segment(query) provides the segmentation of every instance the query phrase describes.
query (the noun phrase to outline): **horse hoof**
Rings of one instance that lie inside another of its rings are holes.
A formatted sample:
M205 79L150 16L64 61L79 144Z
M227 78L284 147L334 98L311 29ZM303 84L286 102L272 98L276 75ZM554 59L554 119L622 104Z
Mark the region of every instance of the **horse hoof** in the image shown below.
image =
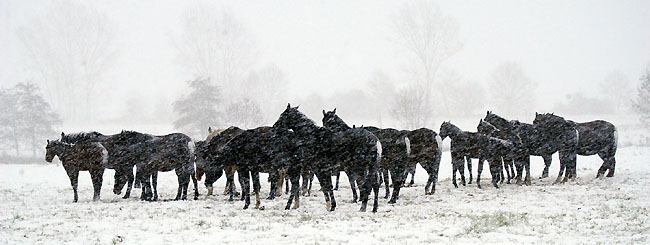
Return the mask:
M198 200L198 196L196 196L192 199L197 200Z

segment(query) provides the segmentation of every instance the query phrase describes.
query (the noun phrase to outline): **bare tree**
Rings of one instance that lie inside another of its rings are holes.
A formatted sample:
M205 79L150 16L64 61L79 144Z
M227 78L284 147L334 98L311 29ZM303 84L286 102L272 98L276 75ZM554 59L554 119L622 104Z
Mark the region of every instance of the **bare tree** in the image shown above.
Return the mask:
M633 102L633 106L634 110L638 113L642 123L645 127L650 129L650 66L648 66L642 75L640 79L641 83L637 90L637 95Z
M18 35L25 48L25 54L29 61L29 68L39 75L38 79L44 85L47 100L52 104L56 111L60 111L67 120L91 119L91 109L95 102L95 98L100 94L98 90L106 72L112 65L116 54L115 43L115 33L110 20L102 13L83 4L74 2L55 2L49 9L46 14L32 21L27 25L17 28Z
M239 95L243 94L240 84L254 62L256 55L252 37L246 30L242 22L230 14L228 10L224 9L219 10L211 5L202 4L186 10L182 18L182 30L175 42L180 61L184 65L197 76L209 78L218 86L224 90L224 101L231 103Z
M631 107L629 96L633 91L630 81L626 75L619 71L613 71L608 73L604 80L600 84L600 88L601 92L607 100L611 101L614 105L615 112L619 113L623 113Z
M380 70L375 70L371 76L367 84L369 95L372 101L374 110L377 118L377 127L383 127L384 117L392 112L391 107L395 105L395 98L396 94L392 79L386 74Z
M250 100L250 103L255 103L261 111L262 122L268 124L272 123L272 120L275 120L280 111L287 102L287 88L288 82L285 74L276 64L270 64L258 70L251 71L245 81L244 86L247 92L244 98Z
M445 85L438 88L436 95L436 101L447 101L448 107L453 115L460 115L464 116L475 115L485 112L487 99L485 88L480 84L478 82L465 80L459 73L453 72L445 73L440 79Z
M262 114L259 106L254 102L249 99L245 99L231 104L224 110L224 115L227 119L226 120L227 125L236 125L239 127L246 129L262 126L263 121Z
M396 94L395 99L395 104L392 110L392 114L402 128L409 129L414 129L428 125L431 121L433 112L426 109L431 107L431 100L425 98L427 93L421 88L417 86L410 86L399 90Z
M489 85L490 98L494 105L494 110L501 112L507 116L516 118L518 116L529 114L533 112L536 104L535 91L537 84L528 77L521 66L514 62L506 62L498 65L492 73Z
M409 61L405 66L413 84L408 88L403 90L401 96L409 90L417 90L418 98L428 101L417 103L423 107L410 108L421 110L417 113L409 114L395 114L403 116L411 115L419 117L425 115L432 116L435 109L432 102L433 98L433 88L442 86L436 79L442 64L461 49L462 44L459 38L459 25L454 18L443 13L437 5L431 2L420 1L406 3L398 10L393 21L393 27L395 34L395 42L405 50ZM406 123L412 125L415 121L428 122L432 118L420 119L412 118L413 122ZM445 101L441 101L445 110L450 112ZM395 118L399 121L407 121L407 118Z

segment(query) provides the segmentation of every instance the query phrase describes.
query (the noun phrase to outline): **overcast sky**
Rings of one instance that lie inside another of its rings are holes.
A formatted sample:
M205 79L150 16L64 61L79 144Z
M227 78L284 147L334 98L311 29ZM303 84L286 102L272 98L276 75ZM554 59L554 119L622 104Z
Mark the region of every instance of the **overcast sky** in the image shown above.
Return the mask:
M459 22L461 39L464 43L463 49L446 63L445 67L456 70L466 79L481 82L489 81L492 70L501 62L512 61L519 62L531 79L539 84L540 109L547 109L568 93L581 92L598 93L598 85L610 71L621 71L636 83L644 67L650 64L650 1L454 1L438 2L442 10ZM242 21L253 37L259 52L258 65L276 63L288 76L291 96L298 97L314 92L326 95L354 88L363 88L374 70L380 69L400 79L399 48L390 40L394 33L391 27L392 17L404 1L225 1L212 4L218 9L224 8ZM106 96L114 102L105 104L110 110L119 111L123 104L115 102L128 93L152 94L176 97L193 75L177 63L173 40L179 32L181 16L184 10L198 3L194 1L120 1L89 1L94 8L105 13L114 24L117 31L118 60L108 74L111 89L106 91ZM1 0L0 8L0 87L8 87L14 83L34 78L25 68L24 50L16 35L16 28L28 24L35 18L42 18L51 1L19 0L13 1Z

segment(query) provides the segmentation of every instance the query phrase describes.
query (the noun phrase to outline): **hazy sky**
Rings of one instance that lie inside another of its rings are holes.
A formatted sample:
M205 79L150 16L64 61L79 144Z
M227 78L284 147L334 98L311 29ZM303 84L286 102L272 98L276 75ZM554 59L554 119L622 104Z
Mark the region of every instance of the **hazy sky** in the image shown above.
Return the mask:
M444 66L458 71L465 79L481 82L489 81L492 70L501 62L512 61L520 63L530 78L539 84L540 109L547 109L566 94L576 92L598 92L598 85L610 71L619 70L636 84L643 68L650 63L650 1L455 1L437 2L445 13L454 17L460 23L460 35L465 47ZM308 95L313 92L328 95L338 91L364 87L372 72L377 69L384 70L400 82L400 51L391 40L394 33L391 27L392 17L404 1L221 1L213 4L215 9L224 8L242 21L253 37L259 52L258 65L275 63L287 74L292 97ZM194 1L89 1L94 8L105 13L115 25L120 54L109 74L105 98L113 103L105 103L107 109L117 112L124 105L120 98L127 94L159 95L176 97L192 74L177 63L173 40L179 32L181 17L184 10L198 3ZM1 0L0 8L0 86L5 87L34 77L25 70L23 48L16 36L16 28L44 16L50 1L22 0L11 1Z

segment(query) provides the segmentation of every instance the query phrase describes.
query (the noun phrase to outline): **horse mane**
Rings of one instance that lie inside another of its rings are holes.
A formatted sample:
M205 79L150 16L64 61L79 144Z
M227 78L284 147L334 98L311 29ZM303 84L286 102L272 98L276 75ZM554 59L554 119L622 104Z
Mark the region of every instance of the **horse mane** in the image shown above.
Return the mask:
M104 135L96 131L92 131L88 132L80 132L76 133L64 134L61 139L61 141L70 143L74 143L88 141L95 139L97 137L105 136Z
M345 130L350 129L350 127L346 122L345 124L344 120L337 115L334 109L334 111L327 112L324 116L329 116L330 118L333 122L333 129L338 129ZM324 124L326 123L324 122L323 122Z
M206 142L209 141L210 141L210 139L224 131L228 129L215 129L210 132L209 133L207 137L206 138Z

